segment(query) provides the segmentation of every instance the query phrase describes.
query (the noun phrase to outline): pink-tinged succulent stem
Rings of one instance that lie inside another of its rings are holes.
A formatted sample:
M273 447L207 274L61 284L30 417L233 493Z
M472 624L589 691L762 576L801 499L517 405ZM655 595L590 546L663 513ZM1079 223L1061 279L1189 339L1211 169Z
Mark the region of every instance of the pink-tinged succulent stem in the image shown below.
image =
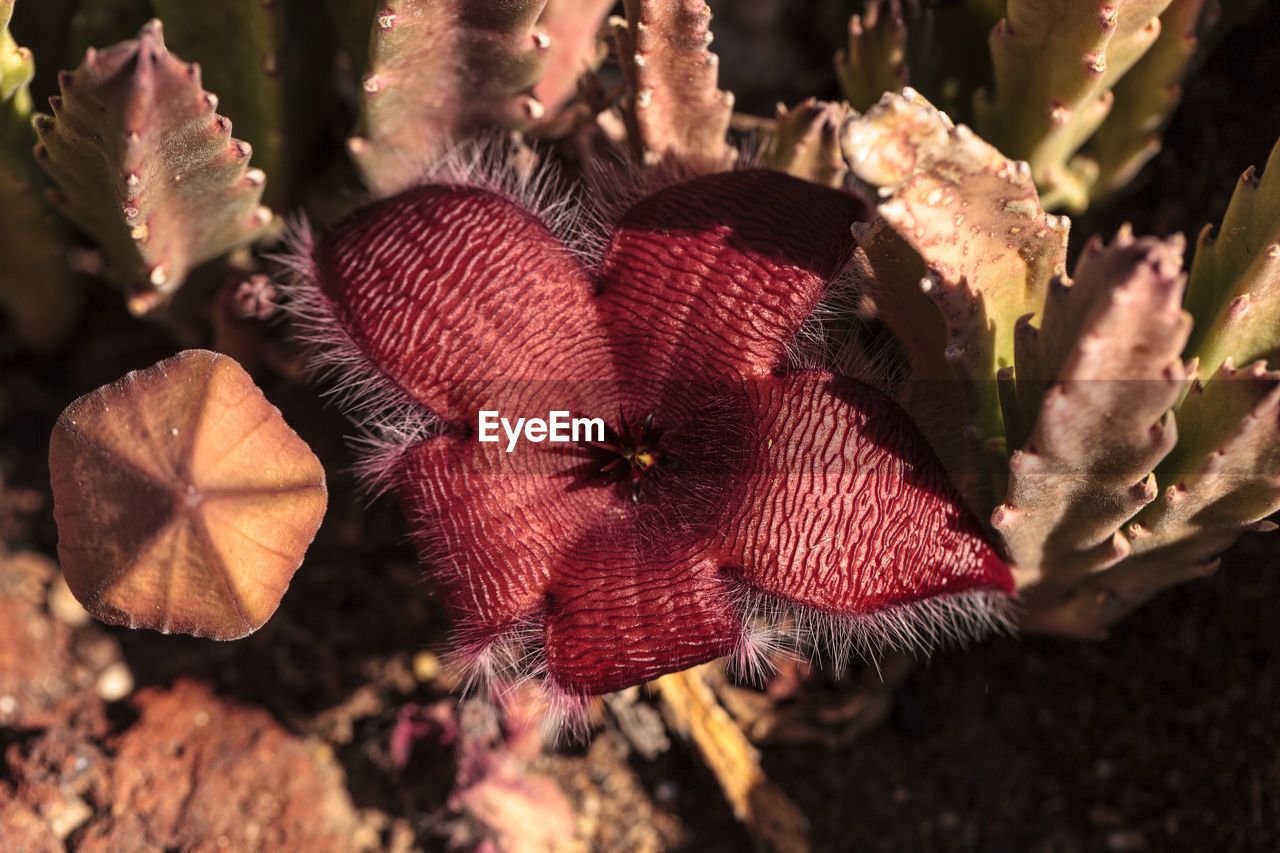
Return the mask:
M646 166L671 157L690 171L704 173L728 169L736 159L736 153L725 141L734 102L732 93L717 89L718 57L709 51L711 10L703 0L626 0L627 22L614 25L618 52L628 92L623 107L633 159Z
M1144 55L1114 87L1114 108L1084 149L1083 156L1096 163L1097 177L1089 191L1092 199L1104 198L1130 183L1140 170L1161 148L1161 132L1181 99L1183 80L1199 43L1198 35L1208 27L1209 7L1204 0L1172 0L1161 15L1159 36Z
M231 137L231 122L216 113L217 98L201 88L199 67L182 62L166 49L159 20L145 24L137 39L100 51L90 50L78 70L60 74L61 95L50 100L54 116L36 116L36 160L59 187L52 197L60 210L97 240L107 259L107 275L128 290L131 309L142 314L162 304L177 290L192 267L263 235L273 215L259 204L266 178L263 171L249 168L250 146Z
M779 103L765 162L769 167L814 182L837 188L842 186L848 170L840 150L839 132L850 112L848 104L817 101L811 98L790 109Z
M1248 172L1230 207L1217 244L1204 235L1189 285L1182 271L1183 239L1134 238L1126 227L1109 247L1091 241L1070 280L1061 269L1067 223L1041 211L1025 164L1012 163L962 128L954 128L919 98L890 96L865 116L850 120L843 140L853 175L879 190L881 221L858 228L867 304L899 337L912 368L903 397L961 486L1009 480L990 521L1005 543L1024 602L1024 628L1076 636L1096 636L1155 592L1212 571L1216 556L1246 530L1269 529L1262 519L1280 507L1280 376L1260 362L1243 372L1231 368L1231 358L1269 356L1280 348L1270 314L1280 246L1272 254L1280 208L1280 156L1274 153L1261 183ZM988 445L1006 442L1011 454L956 450L956 424L987 412ZM960 349L949 360L940 350L975 341L984 358L969 362ZM969 491L970 503L982 507L987 494Z
M523 0L498 4L475 0L389 0L378 7L373 22L368 64L362 78L361 120L356 134L347 144L369 188L381 196L391 195L418 180L428 167L451 144L494 125L514 129L525 129L546 115L545 106L531 94L547 62L550 40L535 24L547 0Z
M1208 224L1200 233L1188 283L1187 306L1197 320L1188 347L1188 354L1199 359L1201 376L1209 376L1228 358L1241 365L1265 358L1275 365L1280 354L1280 141L1276 142L1261 176L1251 167L1242 175L1217 233Z
M1179 357L1190 328L1190 318L1182 310L1181 240L1134 239L1125 229L1108 248L1096 240L1087 245L1071 281L1055 281L1040 315L1018 325L1015 412L1006 420L1032 425L1024 440L1011 440L1009 489L1004 503L993 512L992 523L1003 537L1016 564L1022 568L1021 585L1035 585L1042 600L1078 585L1083 577L1116 564L1133 550L1122 527L1157 495L1157 481L1152 471L1176 443L1178 434L1170 410L1186 388L1187 372Z
M1097 178L1096 163L1072 158L1111 112L1115 84L1155 41L1160 31L1159 16L1171 0L1010 0L1006 17L991 32L990 43L994 69L994 89L975 94L975 129L1010 157L1029 162L1046 208L1065 207L1078 211L1088 206L1089 188Z
M1177 410L1183 439L1157 471L1164 492L1138 519L1142 532L1134 538L1135 552L1185 563L1204 563L1231 544L1241 533L1255 526L1280 507L1280 371L1268 370L1261 361L1237 370L1228 361L1206 382L1196 384Z
M1239 370L1226 363L1207 382L1195 384L1178 409L1179 444L1156 470L1160 493L1121 531L1131 555L1111 569L1079 579L1079 583L1065 590L1028 591L1027 629L1084 637L1104 636L1108 627L1164 588L1214 573L1218 556L1247 531L1273 531L1276 525L1265 518L1280 508L1280 372L1267 370L1261 362Z
M855 110L865 110L878 101L882 94L888 91L898 91L911 82L907 59L908 30L902 0L869 0L863 7L863 13L853 15L849 21L847 49L838 50L835 58L836 72L846 99ZM919 19L919 7L911 9Z
M313 89L290 88L290 70L301 65L290 53L286 40L291 28L300 38L307 25L302 20L286 25L282 3L257 0L221 0L215 4L181 0L151 0L156 16L164 21L168 40L179 54L201 66L204 84L219 95L220 109L234 120L237 136L252 145L256 165L273 178L263 193L267 205L277 209L287 208L302 152L290 147L297 144L294 134L315 124L315 116L324 112L320 96Z
M606 17L614 4L613 0L549 0L538 20L538 27L546 36L549 42L546 66L540 79L534 87L533 94L550 115L554 115L576 94L578 81L584 74L597 68L605 55L604 42L601 37Z
M1011 162L965 127L954 125L913 90L900 95L886 95L873 109L847 123L841 144L854 176L879 190L879 214L901 239L875 235L860 225L860 241L877 276L867 282L868 295L876 310L912 354L913 377L905 389L904 404L942 455L972 507L988 513L1003 492L1003 477L998 475L1005 453L1000 402L994 378L998 369L1013 366L1015 324L1020 317L1039 310L1051 276L1064 270L1068 221L1042 211L1027 164ZM958 393L961 411L935 405L940 382L948 395ZM921 265L900 253L903 240L924 260ZM941 312L942 331L940 339L936 313Z

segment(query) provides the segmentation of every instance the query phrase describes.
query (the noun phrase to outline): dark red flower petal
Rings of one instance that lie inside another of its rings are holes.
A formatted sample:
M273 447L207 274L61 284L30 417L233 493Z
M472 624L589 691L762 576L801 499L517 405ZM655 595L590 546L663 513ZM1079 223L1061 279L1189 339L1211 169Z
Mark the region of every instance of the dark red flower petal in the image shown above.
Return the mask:
M420 551L444 594L465 648L477 662L509 655L516 670L543 669L557 686L576 694L616 689L731 652L744 640L743 614L756 600L792 605L843 618L870 614L946 594L1011 588L1010 574L954 491L925 440L900 408L866 385L822 375L779 376L797 333L853 250L850 226L871 212L854 197L774 173L744 172L708 176L661 190L624 213L594 279L537 218L497 194L467 187L424 187L366 208L325 239L313 257L320 287L358 350L382 373L456 428L411 445L390 464ZM507 417L543 417L557 408L608 421L619 444L652 442L642 466L619 445L609 466L617 481L589 478L602 467L595 448L519 443L515 450L477 440L478 409L494 408Z
M732 585L713 559L686 556L690 547L655 551L638 547L633 526L629 536L617 537L618 528L601 528L595 538L582 542L557 570L550 590L544 636L547 675L558 687L572 692L599 693L622 689L729 654L743 633L734 605Z
M592 408L583 395L611 385L612 369L594 306L594 284L580 263L536 216L494 193L469 187L425 186L368 206L333 230L317 247L313 260L318 287L335 304L338 317L357 346L379 370L441 419L474 423L479 408L513 408L530 383L560 382L559 408Z
M632 500L627 484L585 480L576 454L527 443L512 453L475 440L445 435L418 444L406 453L399 492L419 547L447 601L465 651L477 659L491 644L514 637L519 657L543 652L544 658L517 668L530 671L544 668L557 685L572 692L601 692L640 682L730 651L742 631L731 603L731 580L707 554L708 532L723 508L717 499L732 468L722 465L724 453L703 454L691 471L678 471L662 479L667 488L646 490L641 501ZM683 487L697 484L699 494Z
M832 614L867 613L936 596L978 590L1013 591L1010 571L988 542L976 518L969 513L934 453L907 414L879 391L856 381L820 374L803 374L747 385L748 412L742 469L735 472L718 528L717 549L753 590Z
M871 217L871 210L856 197L775 172L749 171L714 174L672 186L640 201L622 217L599 271L603 323L613 338L624 382L642 395L660 394L671 383L767 376L785 362L787 350L833 278L846 266L854 247L851 224Z
M497 444L480 444L475 438L444 435L422 442L407 452L399 476L401 501L413 527L416 544L441 589L464 644L478 648L504 632L542 616L547 590L557 569L573 557L579 543L597 525L629 521L628 510L605 488L585 488L569 473L577 460L548 450L542 445L523 445L511 455Z

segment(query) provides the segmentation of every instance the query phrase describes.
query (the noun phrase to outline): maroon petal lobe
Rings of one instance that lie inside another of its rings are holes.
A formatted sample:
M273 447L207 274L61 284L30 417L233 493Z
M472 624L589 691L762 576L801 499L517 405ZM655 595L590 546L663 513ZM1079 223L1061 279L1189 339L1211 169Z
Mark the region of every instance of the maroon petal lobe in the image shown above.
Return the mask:
M387 376L436 415L447 420L474 422L479 408L512 408L529 383L563 382L557 408L593 408L582 398L613 374L592 302L595 287L579 262L536 216L493 192L469 187L435 185L417 188L365 208L334 229L317 247L313 261L318 284L358 348Z
M767 170L718 173L675 185L637 202L622 218L599 270L603 321L616 342L619 365L626 382L641 389L660 388L672 381L767 376L785 360L786 350L832 280L844 268L854 248L850 225L872 217L868 206L851 195Z
M464 646L478 650L507 630L541 617L548 588L558 567L570 560L578 544L594 526L614 522L624 526L629 520L628 510L609 489L583 488L569 473L577 461L526 443L510 455L498 444L479 444L475 439L444 435L417 444L404 457L399 493L419 551L442 592Z
M603 528L598 536L585 542L558 568L550 592L544 633L547 675L558 687L573 692L599 693L618 690L731 653L743 630L734 608L730 580L712 558L686 558L680 553L637 550L635 537L616 537L614 528Z
M728 496L716 547L753 590L832 614L863 614L944 594L984 590L1013 592L1011 571L990 546L977 520L967 510L926 441L903 410L877 390L856 381L823 374L803 374L747 384L748 413L743 465Z

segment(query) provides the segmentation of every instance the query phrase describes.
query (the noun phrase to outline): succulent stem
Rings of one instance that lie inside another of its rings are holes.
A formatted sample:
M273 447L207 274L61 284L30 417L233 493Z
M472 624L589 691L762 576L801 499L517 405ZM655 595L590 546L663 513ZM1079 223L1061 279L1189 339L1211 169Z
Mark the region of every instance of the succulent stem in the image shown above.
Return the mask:
M734 101L732 93L717 89L719 58L707 49L713 38L709 26L712 10L701 0L626 0L627 21L615 21L614 32L628 93L622 107L634 160L648 166L670 156L694 172L713 172L730 168L737 155L727 144L726 137Z
M1215 237L1210 225L1201 230L1190 276L1187 305L1198 321L1188 344L1188 354L1199 359L1201 375L1210 376L1228 358L1241 365L1263 358L1275 364L1280 351L1280 143L1278 139L1260 178L1251 166L1242 176Z
M201 87L199 67L181 61L166 49L159 20L144 25L137 39L100 51L90 50L78 70L60 74L61 96L49 100L55 114L36 116L36 160L59 187L51 197L59 208L95 238L105 253L108 276L127 289L132 310L143 314L169 300L193 266L261 236L273 218L271 212L259 204L266 178L262 170L249 168L250 145L231 138L231 122L216 113L217 99Z
M1011 162L965 127L956 125L909 88L903 95L886 95L873 109L846 124L841 144L854 176L879 189L881 218L923 259L918 279L871 280L869 295L884 320L909 347L932 346L931 353L917 352L905 403L933 443L972 506L983 514L989 513L1003 491L1004 430L995 373L1014 364L1014 324L1041 306L1050 278L1064 269L1068 221L1042 211L1026 164ZM942 412L933 400L939 380L955 382L965 419L958 436L953 412ZM941 341L935 330L922 336L920 306L931 302L924 315L940 310L945 329ZM893 251L893 240L861 239L869 256L882 248ZM896 260L872 257L871 265L880 270L901 264ZM944 449L960 443L969 448L965 454Z
M1046 208L1063 207L1079 212L1088 206L1090 186L1097 180L1096 164L1071 159L1111 112L1115 84L1160 35L1160 16L1170 0L1010 0L1006 16L991 33L990 43L994 69L994 90L975 93L975 128L1008 156L1029 161ZM1050 56L1062 61L1043 61Z
M543 117L546 109L531 93L546 64L550 40L535 24L547 0L517 0L502 5L471 0L389 0L376 11L372 26L368 68L362 79L361 119L357 133L347 144L369 187L378 195L391 195L412 183L450 143L493 126L524 130Z

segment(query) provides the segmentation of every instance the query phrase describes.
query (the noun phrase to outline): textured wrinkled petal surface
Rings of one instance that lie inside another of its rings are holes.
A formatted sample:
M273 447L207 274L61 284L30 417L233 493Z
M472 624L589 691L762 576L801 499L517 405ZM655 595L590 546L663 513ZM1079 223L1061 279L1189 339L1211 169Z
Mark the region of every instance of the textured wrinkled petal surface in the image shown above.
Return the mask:
M539 219L495 193L461 187L425 186L372 205L338 227L320 245L315 260L318 283L357 346L380 371L441 419L474 422L481 408L515 409L549 392L542 383L563 383L554 393L563 408L582 408L588 401L578 396L609 385L611 365L594 309L593 284L585 268Z
M638 202L621 219L599 270L602 320L613 337L621 377L652 395L672 391L669 386L696 380L766 377L785 362L787 350L833 278L843 269L854 249L850 225L871 215L859 199L775 172L753 171L716 174L673 186Z
M413 521L417 546L430 563L464 639L478 641L541 613L554 568L564 563L592 526L618 516L615 499L601 488L572 489L564 472L576 465L576 460L523 446L512 460L501 446L443 435L418 445L405 457L400 494L407 515Z
M937 458L901 407L863 383L822 374L802 374L747 386L744 460L734 479L725 517L717 525L727 564L737 566L743 580L756 590L831 613L868 612L934 596L980 588L1012 590L1008 568L985 540L976 519L967 511Z

